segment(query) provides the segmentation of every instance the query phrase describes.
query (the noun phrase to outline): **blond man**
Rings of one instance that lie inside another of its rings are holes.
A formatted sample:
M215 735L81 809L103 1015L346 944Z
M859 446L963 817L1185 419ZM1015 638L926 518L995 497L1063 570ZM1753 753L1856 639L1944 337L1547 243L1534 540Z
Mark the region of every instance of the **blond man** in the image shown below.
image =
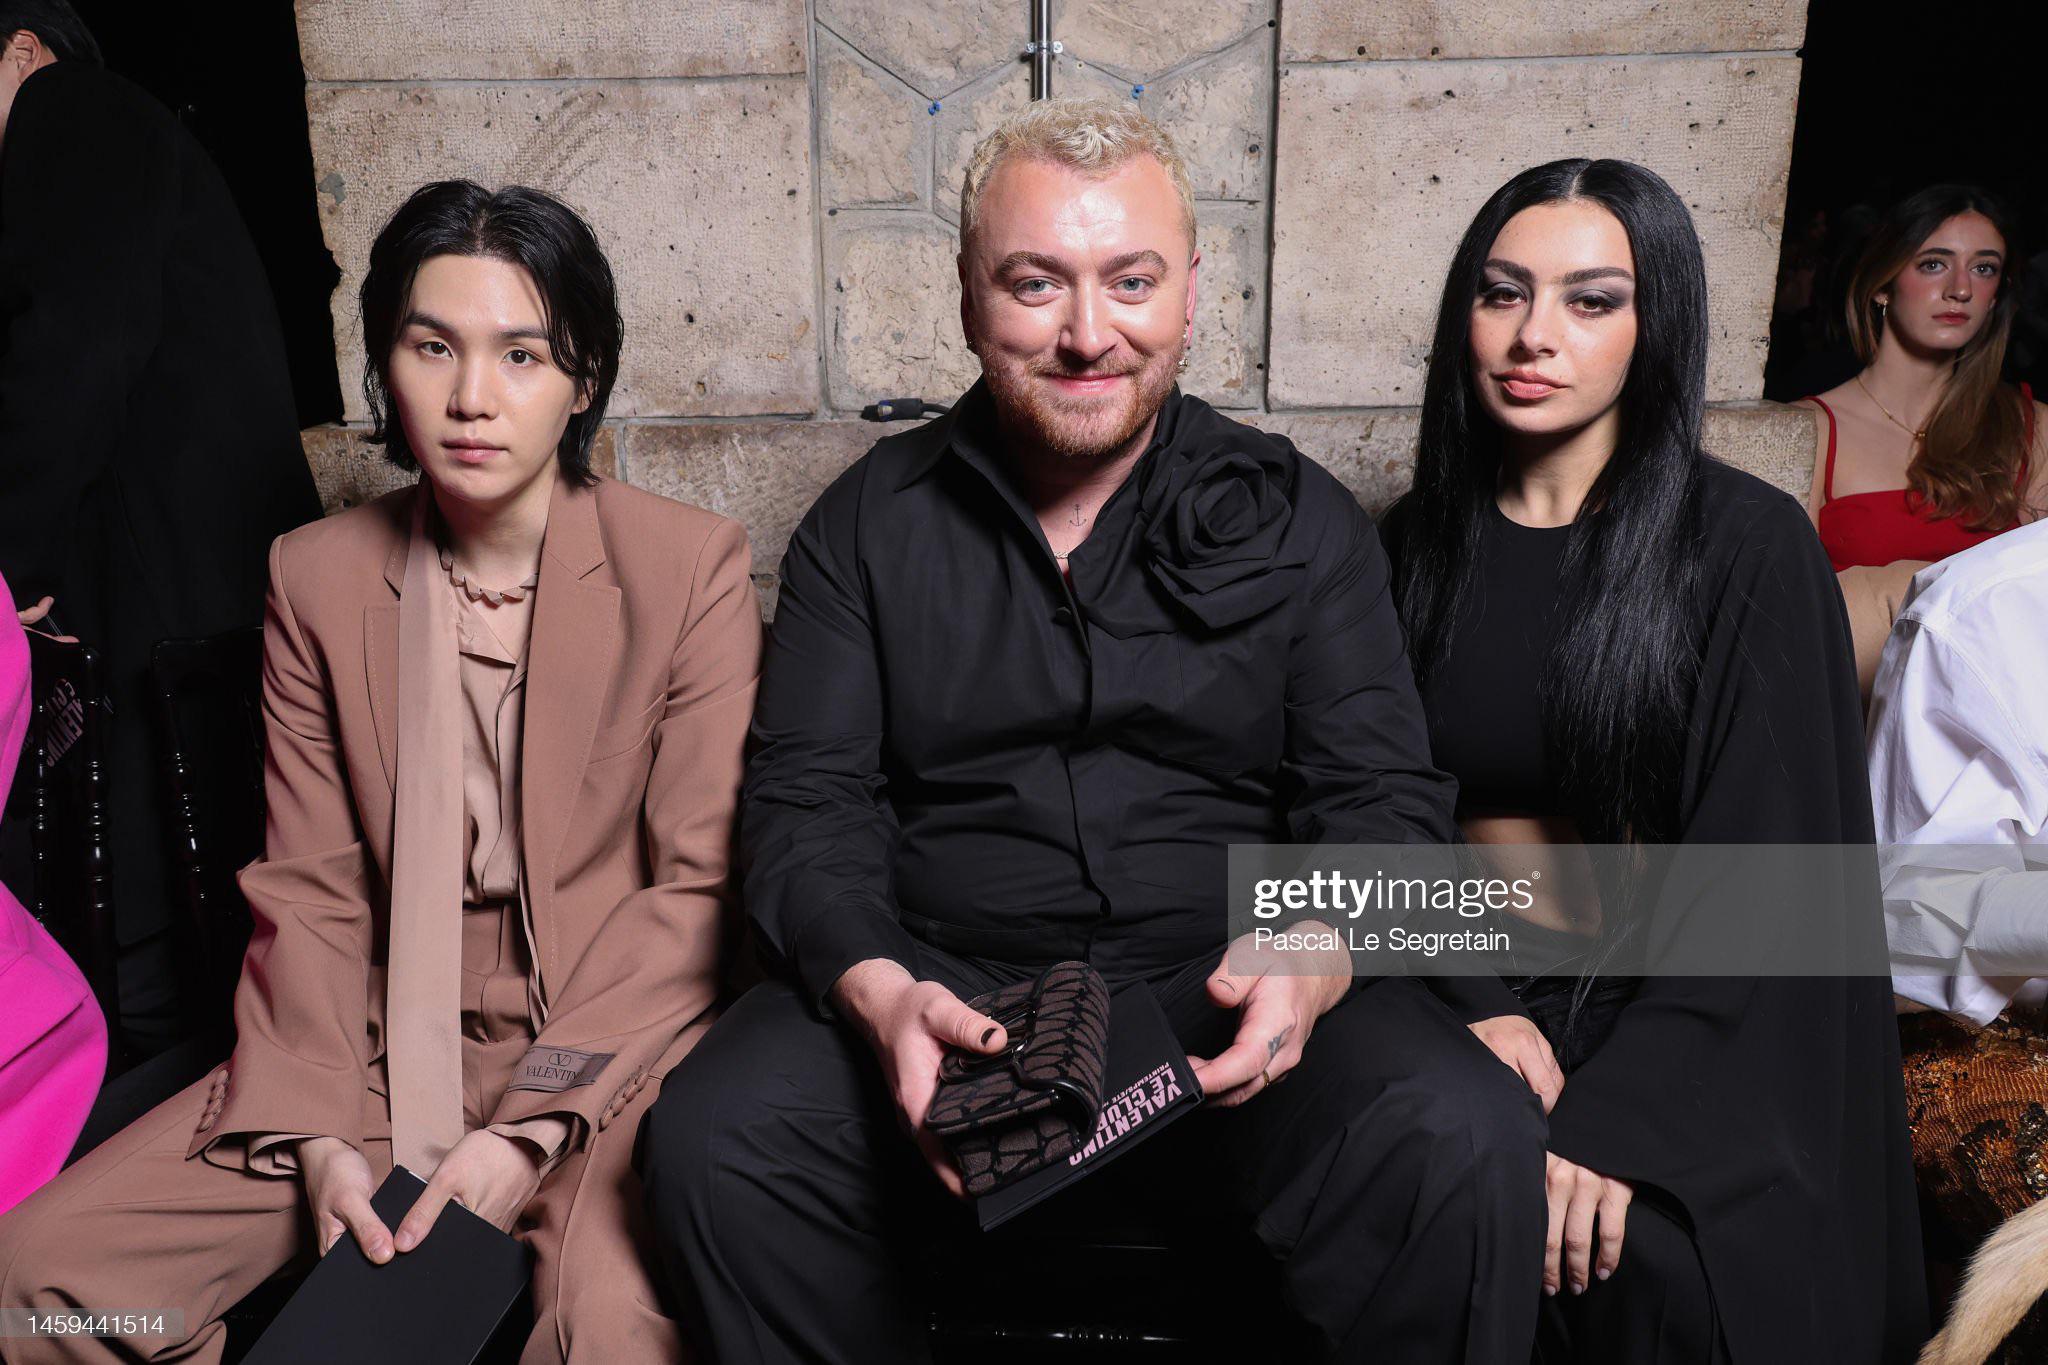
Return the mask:
M666 1278L720 1362L926 1360L918 1282L895 1253L947 1218L962 1179L923 1124L946 1048L999 1052L1008 1036L964 1001L1063 959L1087 959L1111 984L1147 981L1194 1061L1205 1108L1045 1208L1044 1217L1072 1223L1134 1183L1162 1190L1226 1237L1254 1231L1281 1264L1288 1302L1336 1360L1526 1360L1543 1239L1543 1117L1531 1093L1413 979L1355 983L1342 957L1250 976L1224 965L1226 847L1251 840L1446 841L1453 785L1431 765L1375 529L1348 492L1287 442L1229 420L1175 385L1192 337L1200 265L1189 179L1169 136L1130 106L1051 103L1016 116L976 149L961 194L960 317L983 377L942 420L880 442L822 495L791 541L753 735L742 819L748 913L780 976L744 997L684 1064L649 1121L643 1162ZM1248 1286L1239 1327L1266 1314Z

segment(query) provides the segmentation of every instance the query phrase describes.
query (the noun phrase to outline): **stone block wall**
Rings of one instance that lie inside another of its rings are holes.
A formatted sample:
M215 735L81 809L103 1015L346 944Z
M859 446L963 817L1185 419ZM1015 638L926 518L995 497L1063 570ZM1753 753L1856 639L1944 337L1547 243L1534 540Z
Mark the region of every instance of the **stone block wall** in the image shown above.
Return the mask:
M607 245L619 277L629 344L598 464L631 482L737 516L749 525L765 600L788 532L819 489L886 429L854 420L864 403L909 394L949 402L976 373L959 335L955 250L960 176L975 140L1028 100L1028 0L296 0L319 211L343 277L333 308L347 423L306 433L307 453L330 511L377 494L400 479L361 439L359 285L370 239L406 193L423 181L454 175L547 188L586 215ZM1813 453L1810 419L1758 399L1782 220L1806 4L1788 0L1054 0L1055 95L1134 99L1173 130L1191 161L1203 259L1188 389L1260 426L1285 432L1377 508L1406 485L1435 298L1455 240L1485 195L1516 169L1561 155L1628 156L1664 174L1692 206L1707 251L1712 301L1710 447L1803 496Z
M951 396L971 383L977 368L961 342L954 266L960 186L974 143L1029 100L1028 69L1019 58L1028 34L1028 6L1011 0L816 0L818 135L824 249L825 407L843 412L891 395ZM1070 0L1055 10L1055 95L1136 99L1173 128L1186 145L1199 204L1202 316L1187 385L1223 407L1262 407L1275 21L1273 0L1156 0L1143 6L1102 0Z

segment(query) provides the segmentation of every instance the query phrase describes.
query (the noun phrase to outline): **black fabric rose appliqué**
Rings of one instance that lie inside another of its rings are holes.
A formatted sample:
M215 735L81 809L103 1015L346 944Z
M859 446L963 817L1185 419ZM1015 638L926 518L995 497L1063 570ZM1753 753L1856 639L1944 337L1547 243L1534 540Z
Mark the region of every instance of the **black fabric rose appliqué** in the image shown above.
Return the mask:
M1144 499L1146 563L1154 582L1181 607L1211 629L1231 626L1269 610L1297 589L1305 558L1298 550L1282 556L1282 547L1293 513L1296 469L1291 461L1263 452L1231 448L1172 468Z

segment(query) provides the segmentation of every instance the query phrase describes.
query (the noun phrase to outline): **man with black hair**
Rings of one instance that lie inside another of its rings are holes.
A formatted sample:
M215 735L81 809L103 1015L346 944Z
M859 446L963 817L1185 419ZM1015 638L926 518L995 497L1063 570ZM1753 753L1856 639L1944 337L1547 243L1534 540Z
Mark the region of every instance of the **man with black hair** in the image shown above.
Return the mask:
M123 1025L138 1051L155 1052L180 1037L194 1002L180 1000L172 951L173 900L144 686L150 648L164 637L203 636L261 622L267 547L276 535L317 516L320 509L300 445L281 335L268 283L226 186L196 141L159 102L103 67L94 37L65 0L0 0L0 565L26 622L58 627L102 651L112 706L110 839Z

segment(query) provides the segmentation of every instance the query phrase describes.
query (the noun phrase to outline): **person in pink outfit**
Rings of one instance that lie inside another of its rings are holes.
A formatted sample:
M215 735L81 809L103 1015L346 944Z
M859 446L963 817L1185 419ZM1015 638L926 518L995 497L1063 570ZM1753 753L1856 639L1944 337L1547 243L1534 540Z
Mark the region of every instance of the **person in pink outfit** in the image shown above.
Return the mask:
M108 1029L83 974L5 886L0 886L0 1215L58 1173L82 1127L104 1074ZM24 630L12 611L0 611L0 801L10 788L31 715L30 655ZM0 580L0 601L13 601Z

